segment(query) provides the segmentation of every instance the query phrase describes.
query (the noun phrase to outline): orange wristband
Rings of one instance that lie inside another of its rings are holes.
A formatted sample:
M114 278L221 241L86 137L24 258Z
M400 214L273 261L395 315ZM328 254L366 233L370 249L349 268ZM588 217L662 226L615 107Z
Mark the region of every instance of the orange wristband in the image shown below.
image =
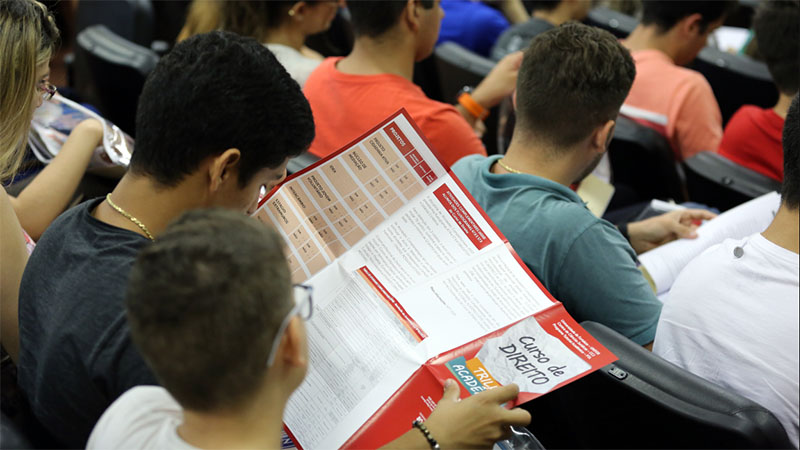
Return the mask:
M458 103L468 111L471 115L477 119L482 120L486 119L489 115L489 111L476 102L468 92L464 92L459 95L458 99Z

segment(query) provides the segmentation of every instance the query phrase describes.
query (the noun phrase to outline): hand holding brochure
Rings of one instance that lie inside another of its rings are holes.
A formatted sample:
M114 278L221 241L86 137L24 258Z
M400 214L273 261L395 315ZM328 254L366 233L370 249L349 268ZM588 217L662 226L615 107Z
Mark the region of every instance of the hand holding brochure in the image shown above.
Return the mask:
M521 385L518 403L528 401L617 359L583 330L530 272L505 239L455 177L440 163L406 112L400 111L338 152L291 177L263 198L255 217L276 227L286 240L293 280L314 286L315 312L307 325L310 359L308 376L289 401L284 417L286 428L300 448L348 447L375 448L406 432L415 418L428 416L440 398L444 381L450 377L460 382L465 396L511 382Z
M52 160L61 148L71 132L83 120L93 118L103 123L104 130L103 143L97 148L90 164L90 168L97 168L117 166L127 167L130 162L131 153L133 148L133 139L115 125L107 121L98 114L80 104L59 95L45 102L35 111L29 136L29 141L32 149L37 159L46 164Z

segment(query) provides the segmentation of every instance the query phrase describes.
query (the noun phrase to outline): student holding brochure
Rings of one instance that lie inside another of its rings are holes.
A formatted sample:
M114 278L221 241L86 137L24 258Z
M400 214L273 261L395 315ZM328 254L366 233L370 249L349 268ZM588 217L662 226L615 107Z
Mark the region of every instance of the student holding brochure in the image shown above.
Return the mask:
M142 386L133 388L117 400L100 419L88 442L89 449L120 448L279 448L284 406L305 376L310 359L304 320L313 314L312 292L301 286L292 287L282 239L277 232L243 215L218 209L189 212L170 225L151 246L142 251L132 269L126 302L133 340L164 387ZM505 410L498 405L514 399L519 389L511 384L461 401L456 383L450 380L434 412L421 426L413 427L409 421L403 434L385 447L430 449L434 442L443 448L488 447L508 434L510 425L527 425L531 416L522 409Z

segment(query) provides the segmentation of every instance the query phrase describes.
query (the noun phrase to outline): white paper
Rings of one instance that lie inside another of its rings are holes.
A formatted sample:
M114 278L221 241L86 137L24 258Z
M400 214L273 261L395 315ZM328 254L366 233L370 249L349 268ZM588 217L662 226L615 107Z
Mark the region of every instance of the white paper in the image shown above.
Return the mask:
M694 239L682 239L669 243L640 255L639 260L648 271L656 285L657 294L661 294L669 290L680 272L692 259L711 246L719 243L728 238L740 239L755 233L763 232L773 219L780 205L780 195L776 192L771 192L738 206L701 225L697 230L698 237Z

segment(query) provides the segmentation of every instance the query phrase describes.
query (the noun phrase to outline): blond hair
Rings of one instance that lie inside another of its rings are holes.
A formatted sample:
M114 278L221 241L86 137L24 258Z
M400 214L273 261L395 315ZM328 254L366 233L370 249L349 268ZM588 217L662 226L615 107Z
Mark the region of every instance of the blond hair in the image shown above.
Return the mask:
M19 168L25 150L30 123L35 107L33 100L37 88L36 71L37 67L48 62L53 53L59 34L53 17L42 4L34 0L0 0L0 181L9 180Z

